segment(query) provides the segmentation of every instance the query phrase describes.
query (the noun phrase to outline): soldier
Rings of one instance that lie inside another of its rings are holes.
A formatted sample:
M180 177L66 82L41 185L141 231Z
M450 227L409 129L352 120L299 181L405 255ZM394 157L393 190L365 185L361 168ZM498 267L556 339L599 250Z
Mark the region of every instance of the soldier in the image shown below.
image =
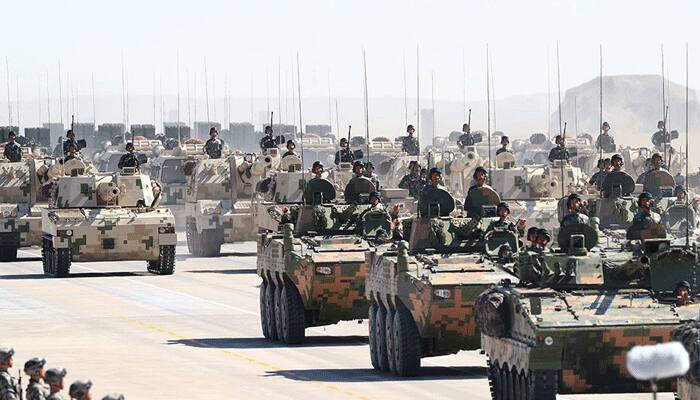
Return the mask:
M287 141L286 146L287 150L282 157L283 158L289 156L294 156L298 155L294 152L296 146L293 140L291 140L291 139Z
M500 143L502 147L496 151L496 155L498 155L504 152L512 153L512 152L509 148L508 150L509 141L509 137L507 136L502 136L501 139Z
M562 160L568 161L569 157L569 154L565 147L565 141L562 135L557 135L555 138L555 146L550 151L548 158L549 162L553 162L556 160Z
M380 188L380 184L378 176L374 171L375 171L375 169L372 162L368 161L365 165L365 171L364 176L370 179L375 186L375 187L378 191Z
M610 163L614 172L621 172L624 165L624 161L622 156L619 154L615 154L610 158Z
M64 389L64 379L67 374L67 372L65 368L62 369L52 368L47 370L44 377L44 380L49 386L50 395L47 398L47 400L66 400L59 392Z
M663 166L664 165L663 161L663 157L658 153L654 153L651 158L651 171L655 171L664 169Z
M545 250L547 245L551 240L551 235L548 229L544 228L540 228L537 232L537 249L541 251Z
M315 178L311 178L314 179L321 179L322 177L322 173L324 172L324 168L323 164L319 161L315 161L312 166L311 172L315 175Z
M560 227L563 228L570 225L577 224L589 224L589 220L588 216L582 213L583 204L581 196L579 194L573 193L568 196L567 201L567 207L570 213L564 217L561 222Z
M76 381L71 384L69 388L69 395L71 399L78 400L91 400L90 390L93 382L89 381Z
M63 137L61 136L59 136L57 140L57 143L53 151L53 157L57 158L62 156L63 154L62 149Z
M600 190L600 188L604 179L608 172L605 169L605 159L598 159L597 165L598 171L593 174L589 180L590 185L595 187Z
M26 389L26 396L27 400L45 400L49 395L49 388L40 381L44 378L44 367L46 363L46 359L33 358L24 363L24 371L30 378L29 382Z
M413 136L415 132L413 125L408 125L406 130L408 135L403 138L402 145L402 151L406 153L411 156L416 156L420 155L420 146L418 140Z
M409 195L415 198L419 195L422 187L421 182L421 168L417 161L414 160L409 162L409 174L405 175L401 180L398 186L400 188L409 190Z
M652 162L651 158L649 158L645 160L644 166L644 170L637 178L636 182L637 184L641 184L643 183L646 176L653 168Z
M526 238L529 243L528 247L527 245L527 250L536 250L537 248L537 240L538 228L534 226L531 226L527 231Z
M68 130L66 135L67 139L63 141L63 153L64 155L68 154L69 148L72 144L75 147L76 151L80 149L79 148L77 141L75 139L75 135L72 129Z
M132 142L127 143L125 148L127 153L121 156L118 164L118 168L121 169L125 167L139 168L139 162L138 158L134 152L134 146Z
M78 153L77 152L77 147L75 143L69 143L66 154L64 157L63 162L65 162L69 161L73 159L77 159L79 160L81 159Z
M0 348L0 400L16 400L20 398L21 388L7 370L13 367L13 358L15 351L11 348Z
M512 221L510 217L510 210L509 205L505 202L500 202L497 206L497 210L498 220L492 221L488 226L485 233L487 233L498 228L508 230L515 233L520 237L524 236L525 230L525 219L518 219L517 223Z
M608 122L603 122L602 127L603 132L598 137L596 141L596 147L604 152L608 153L616 151L616 146L613 135L609 133L610 129L610 126Z
M418 206L419 210L428 210L428 204L423 202L428 201L435 198L432 193L440 190L444 191L448 190L442 185L442 172L438 167L434 167L429 170L428 176L428 182L422 189L420 195L419 202ZM441 216L444 216L443 213L444 210L440 210Z
M354 153L350 149L348 141L346 138L341 138L340 143L340 149L336 152L334 161L335 165L339 165L341 162L346 163L350 163L355 161Z
M660 223L661 219L660 215L652 210L652 208L654 205L654 201L652 195L648 192L644 192L639 195L638 200L638 206L639 210L635 216L632 224L639 223L644 223L650 221L656 223Z
M484 167L478 166L475 170L473 174L474 184L469 188L464 204L466 210L468 204L471 204L472 198L475 194L479 188L486 186L487 188L486 182L488 177L488 173Z
M4 156L8 161L13 162L17 162L21 161L22 155L22 151L20 145L16 143L16 135L14 131L10 131L8 135L8 141L5 145L4 150Z
M358 203L360 199L359 195L362 193L357 191L358 186L364 185L364 182L358 182L364 180L368 183L372 183L369 179L364 176L364 163L358 160L354 162L353 167L353 173L356 175L347 183L344 193L345 201L348 203Z
M278 140L273 137L273 130L271 126L265 126L265 135L260 142L260 146L263 151L267 149L275 149L279 146Z
M113 394L109 394L103 397L101 400L125 400L125 398L123 394L119 394L115 393Z
M666 130L664 121L658 121L657 126L657 131L653 134L651 139L652 143L656 148L658 150L664 150L664 144L670 144L670 135Z
M678 202L684 202L687 195L687 193L683 185L676 185L674 189L674 193L673 193L676 198L677 203Z
M462 128L462 135L460 135L457 141L458 147L461 149L468 146L474 146L475 142L474 138L470 131L470 127L469 124L465 123Z
M212 159L218 159L222 157L222 152L223 142L217 138L218 133L215 127L211 127L209 133L210 137L205 144L204 149L204 153L208 155Z

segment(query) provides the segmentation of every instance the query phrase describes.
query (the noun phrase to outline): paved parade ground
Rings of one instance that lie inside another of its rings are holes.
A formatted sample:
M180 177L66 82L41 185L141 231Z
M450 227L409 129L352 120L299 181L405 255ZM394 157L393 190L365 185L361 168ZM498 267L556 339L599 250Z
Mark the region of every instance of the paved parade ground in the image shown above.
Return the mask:
M128 399L275 399L279 398L302 399L490 399L484 359L477 351L423 360L421 376L405 379L374 371L370 364L366 322L350 322L324 328L307 329L307 341L299 346L285 347L263 340L259 324L258 278L255 272L255 244L224 245L222 257L209 259L189 257L183 235L178 247L176 271L172 277L147 274L144 262L73 263L71 277L62 280L43 276L39 249L20 251L21 261L0 264L0 344L16 348L15 370L33 356L46 357L49 367L66 367L68 384L76 379L90 379L94 382L93 399L110 392L123 392ZM562 399L651 399L651 394L596 396L558 396ZM663 394L659 399L673 399L671 394Z

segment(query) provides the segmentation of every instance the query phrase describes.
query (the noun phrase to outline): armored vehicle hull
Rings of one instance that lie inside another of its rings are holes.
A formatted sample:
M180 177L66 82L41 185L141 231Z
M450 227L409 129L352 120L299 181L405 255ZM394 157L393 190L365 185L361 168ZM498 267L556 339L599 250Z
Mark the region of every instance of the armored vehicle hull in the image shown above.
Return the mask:
M700 399L700 326L697 321L691 321L676 328L672 333L672 340L681 342L689 354L690 366L686 374L678 378L676 391L678 400L691 400Z

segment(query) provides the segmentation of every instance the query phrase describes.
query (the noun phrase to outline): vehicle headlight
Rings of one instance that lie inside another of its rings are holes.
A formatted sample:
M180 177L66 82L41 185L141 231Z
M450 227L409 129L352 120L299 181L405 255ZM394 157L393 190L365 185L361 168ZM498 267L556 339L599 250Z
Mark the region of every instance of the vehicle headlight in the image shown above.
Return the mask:
M435 289L433 292L434 296L444 299L448 299L452 297L452 291L449 289Z
M10 217L14 218L17 217L17 212L14 210L10 212Z
M544 342L545 345L550 346L554 343L554 339L550 336L546 336L548 337L545 337Z
M315 270L316 270L316 273L323 275L331 275L332 273L332 268L329 266L317 266Z
M66 236L72 236L73 232L72 230L67 230L64 232Z

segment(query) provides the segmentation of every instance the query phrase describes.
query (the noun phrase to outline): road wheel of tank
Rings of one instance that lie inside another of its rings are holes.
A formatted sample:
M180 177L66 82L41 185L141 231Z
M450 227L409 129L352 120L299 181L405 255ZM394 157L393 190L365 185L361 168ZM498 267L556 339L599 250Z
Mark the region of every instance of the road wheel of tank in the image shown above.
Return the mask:
M54 255L53 259L54 263L53 269L55 277L67 277L69 274L72 258L71 249L54 249Z
M267 330L269 337L269 339L274 341L278 340L276 322L275 303L274 299L275 287L275 283L271 282L267 282L265 292L265 300L266 304L265 309L266 315Z
M200 252L199 256L204 257L216 257L220 255L221 244L220 239L221 234L217 230L209 229L204 229L201 234L195 234L195 236L198 236L199 248Z
M387 310L385 321L386 320L385 326L386 348L387 355L388 361L389 371L395 374L397 373L395 362L396 358L395 351L396 353L394 331L393 327L394 323L394 315L395 313L393 309L389 308Z
M305 311L302 299L295 287L289 283L285 283L283 290L282 288L280 309L282 321L282 331L283 335L282 338L283 342L290 345L303 343L305 336Z
M378 363L380 371L389 371L388 355L386 341L386 310L382 304L377 304L375 319L375 337L376 341L375 345L377 350Z
M373 302L368 311L368 338L370 353L371 363L374 369L379 370L381 369L377 350L376 327L377 304Z
M268 315L266 293L268 284L264 279L259 286L260 315L261 328L263 335L266 339L270 339L270 334L268 328L269 325L267 319Z
M500 368L501 382L501 395L503 400L513 400L512 394L511 379L511 375L507 365L505 364Z
M395 359L394 361L397 374L403 377L416 375L420 369L421 357L421 340L415 323L409 311L402 307L400 307L396 310L393 322Z
M275 317L276 335L278 340L283 341L283 328L282 324L283 324L281 313L281 296L282 288L280 284L275 286L274 297L274 311Z
M529 379L522 370L518 375L518 378L516 388L516 400L533 400L528 397L529 389Z
M530 372L529 393L529 399L538 400L555 400L558 389L558 371L554 370L538 370Z
M500 368L496 365L489 365L488 375L490 387L491 392L492 400L503 400L501 380L501 375Z

